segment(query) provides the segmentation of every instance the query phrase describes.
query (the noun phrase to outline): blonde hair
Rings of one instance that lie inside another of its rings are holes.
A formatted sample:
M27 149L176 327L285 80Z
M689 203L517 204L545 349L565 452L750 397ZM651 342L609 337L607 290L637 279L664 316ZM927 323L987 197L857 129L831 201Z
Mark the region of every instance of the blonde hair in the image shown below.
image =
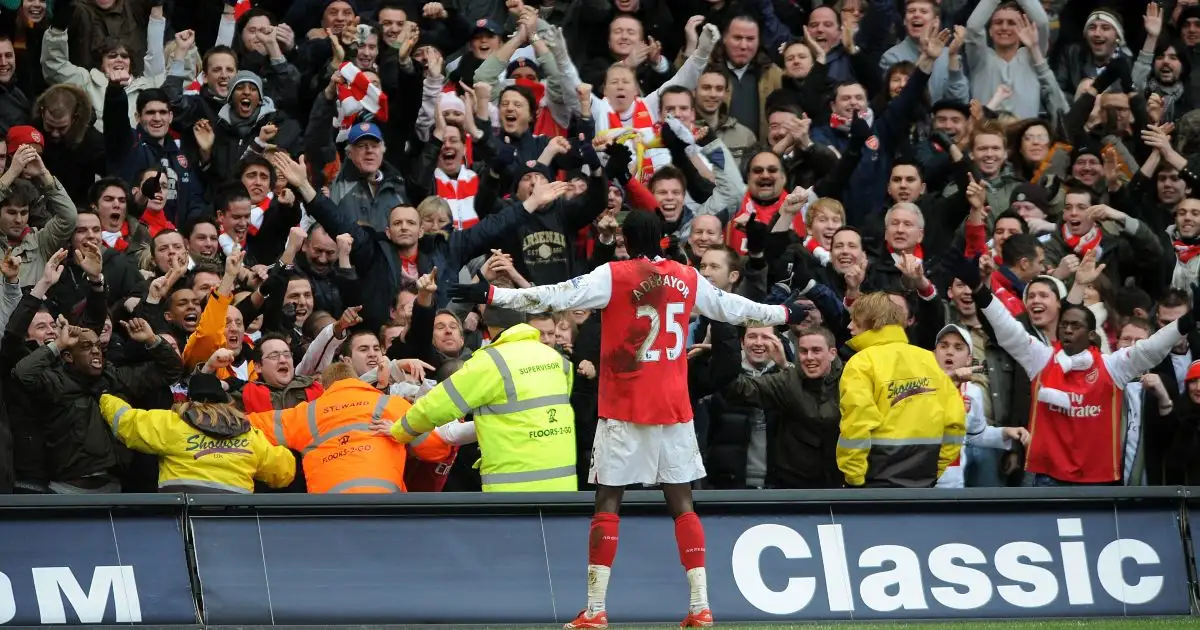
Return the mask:
M820 213L826 213L831 214L837 217L844 226L845 222L845 211L841 202L832 198L821 198L812 204L807 213L805 219L805 225L810 231L816 216Z
M860 330L878 330L890 325L904 325L904 313L891 299L887 293L881 292L875 292L861 296L855 300L850 310L851 319Z
M440 212L444 213L445 218L449 221L453 222L453 216L452 211L447 201L443 198L439 196L428 196L418 204L417 209L420 221L423 223L426 219Z
M198 50L195 46L188 50L183 60L186 77L196 77L201 73L203 62ZM176 41L172 40L165 45L163 49L165 58L171 60L177 47Z
M451 216L451 209L447 201L443 198L439 196L428 196L418 204L417 209L419 215L422 220L430 216L439 211L444 212L448 218Z
M327 389L336 382L342 380L357 378L358 376L349 364L339 361L331 364L321 373L320 380L321 385ZM385 362L380 369L390 369L390 362Z
M190 411L198 415L204 415L208 414L232 416L237 419L244 419L245 415L243 411L231 403L198 402L189 400L185 400L173 404L172 411L182 417Z

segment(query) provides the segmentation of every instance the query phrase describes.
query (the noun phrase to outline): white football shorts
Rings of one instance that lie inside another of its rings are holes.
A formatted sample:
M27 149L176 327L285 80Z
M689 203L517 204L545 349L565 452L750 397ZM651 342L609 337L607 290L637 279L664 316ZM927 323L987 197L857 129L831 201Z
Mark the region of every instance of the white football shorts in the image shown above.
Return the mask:
M661 425L648 425L610 419L599 419L593 447L593 456L589 474L589 483L611 486L624 486L632 484L688 483L705 477L706 473L692 422Z

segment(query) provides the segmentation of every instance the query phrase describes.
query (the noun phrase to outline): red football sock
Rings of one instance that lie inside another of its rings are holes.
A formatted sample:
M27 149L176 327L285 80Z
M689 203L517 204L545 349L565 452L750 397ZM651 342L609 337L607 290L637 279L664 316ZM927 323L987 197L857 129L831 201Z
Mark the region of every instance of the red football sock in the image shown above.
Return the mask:
M589 531L589 549L588 558L589 564L606 566L611 567L615 559L618 542L619 518L618 514L601 512L594 514Z
M678 517L675 521L675 533L680 559L685 570L705 567L705 540L703 528L697 514L693 512L687 512Z

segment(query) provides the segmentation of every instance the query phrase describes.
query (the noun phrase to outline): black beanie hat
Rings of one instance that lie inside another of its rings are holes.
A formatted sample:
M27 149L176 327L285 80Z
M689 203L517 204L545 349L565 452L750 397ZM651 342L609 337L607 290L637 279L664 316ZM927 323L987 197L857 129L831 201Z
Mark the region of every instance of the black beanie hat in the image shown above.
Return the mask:
M188 383L188 398L194 402L209 403L228 403L230 399L221 382L214 374L200 372L191 376Z

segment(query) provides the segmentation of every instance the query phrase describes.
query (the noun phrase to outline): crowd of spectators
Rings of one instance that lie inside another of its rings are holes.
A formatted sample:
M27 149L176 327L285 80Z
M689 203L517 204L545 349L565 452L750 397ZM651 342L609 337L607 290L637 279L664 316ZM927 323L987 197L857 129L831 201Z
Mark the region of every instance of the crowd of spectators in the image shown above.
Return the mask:
M626 256L620 226L631 211L660 216L667 254L692 265L716 288L772 304L800 296L814 308L800 326L744 328L728 336L697 316L685 332L691 369L709 371L715 392L696 405L694 426L708 473L703 488L836 488L862 481L844 462L849 414L842 369L866 342L850 321L851 304L882 293L899 309L907 343L930 351L961 392L968 414L966 447L938 486L1198 483L1200 471L1200 340L1191 321L1192 287L1200 277L1200 13L1197 0L1102 4L1088 0L447 0L3 0L0 4L0 267L0 493L154 492L160 484L158 456L123 442L100 397L111 393L138 409L169 409L188 402L189 375L212 373L244 414L283 410L317 398L331 382L321 373L343 363L365 381L395 387L391 377L441 380L508 326L525 321L572 361L579 478L585 479L596 421L600 312L575 310L531 316L450 300L449 286L479 278L509 288L559 283ZM1098 423L1069 430L1037 427L1039 404L1079 411L1042 381L1056 364L1067 374L1093 367L1092 347L1114 389ZM438 464L447 490L479 490L472 445ZM1177 321L1182 335L1168 352L1136 343ZM303 465L286 491L305 492ZM1118 452L1088 440L1107 431Z

